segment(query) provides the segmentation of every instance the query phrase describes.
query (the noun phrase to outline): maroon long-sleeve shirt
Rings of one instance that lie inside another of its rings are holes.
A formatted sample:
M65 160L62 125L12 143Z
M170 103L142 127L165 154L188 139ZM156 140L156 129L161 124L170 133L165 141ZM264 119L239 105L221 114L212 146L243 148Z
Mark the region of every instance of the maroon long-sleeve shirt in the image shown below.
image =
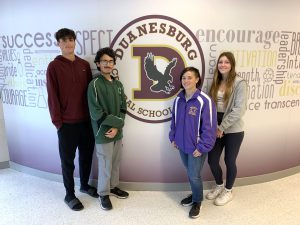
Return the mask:
M75 123L84 121L89 119L89 115L87 99L87 88L89 83L92 79L92 73L88 62L76 56L75 60L71 61L67 59L60 55L56 57L53 61L49 63L46 76L47 80L48 104L52 122L58 130L62 125L62 123Z

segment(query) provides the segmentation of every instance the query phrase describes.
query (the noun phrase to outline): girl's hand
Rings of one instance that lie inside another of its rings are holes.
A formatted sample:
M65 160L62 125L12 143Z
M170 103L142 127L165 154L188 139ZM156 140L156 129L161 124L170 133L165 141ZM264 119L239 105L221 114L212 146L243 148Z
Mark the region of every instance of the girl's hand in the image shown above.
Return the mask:
M172 144L174 148L178 150L178 146L176 144L174 140L172 143Z
M224 132L218 129L217 130L217 138L222 138L224 136Z
M202 155L201 152L196 149L193 153L193 156L196 157L200 157Z

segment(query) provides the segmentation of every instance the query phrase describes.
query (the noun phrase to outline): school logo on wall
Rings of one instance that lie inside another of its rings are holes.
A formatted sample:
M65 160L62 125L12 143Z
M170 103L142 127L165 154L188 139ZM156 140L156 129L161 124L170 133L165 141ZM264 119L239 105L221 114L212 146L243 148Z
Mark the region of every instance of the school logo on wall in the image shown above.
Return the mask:
M196 38L190 29L176 19L160 15L150 15L138 18L130 22L119 31L111 43L111 47L115 50L116 56L116 72L124 86L125 93L127 97L128 115L140 121L151 123L159 123L171 120L171 115L173 100L180 90L180 74L183 69L188 66L193 66L199 69L203 80L205 70L203 53L200 45Z

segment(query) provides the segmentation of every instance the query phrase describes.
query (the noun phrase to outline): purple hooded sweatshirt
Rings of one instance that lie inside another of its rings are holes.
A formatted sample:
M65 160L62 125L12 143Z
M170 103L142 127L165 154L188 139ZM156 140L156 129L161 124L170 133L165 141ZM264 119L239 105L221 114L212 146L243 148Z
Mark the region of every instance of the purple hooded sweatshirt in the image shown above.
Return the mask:
M186 152L184 153L192 154L196 149L202 153L209 152L213 147L216 139L217 123L217 114L215 105L211 98L206 94L200 90L197 90L192 97L187 102L185 96L185 89L178 94L178 95L174 101L172 113L171 129L169 134L169 138L171 142L175 141L175 143L181 151Z

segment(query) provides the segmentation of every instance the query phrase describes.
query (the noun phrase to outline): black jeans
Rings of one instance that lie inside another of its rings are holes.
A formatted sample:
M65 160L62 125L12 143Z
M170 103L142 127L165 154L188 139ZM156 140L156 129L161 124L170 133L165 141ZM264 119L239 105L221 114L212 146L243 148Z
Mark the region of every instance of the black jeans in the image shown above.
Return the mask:
M85 122L70 124L64 123L58 131L59 146L59 150L62 170L63 180L67 195L73 195L75 190L74 189L74 180L73 176L75 167L74 162L77 147L79 151L79 166L80 182L82 187L88 185L89 178L91 170L92 161L94 148L94 137L90 121Z
M226 134L221 138L217 138L214 146L212 150L208 154L208 163L209 165L217 185L223 184L223 174L222 169L219 163L220 159L223 149L225 150L224 158L226 167L226 183L225 187L230 190L233 186L237 173L236 161L240 148L242 142L244 137L244 132L239 132L237 133L230 133ZM222 119L222 114L218 113L218 124L220 124Z

